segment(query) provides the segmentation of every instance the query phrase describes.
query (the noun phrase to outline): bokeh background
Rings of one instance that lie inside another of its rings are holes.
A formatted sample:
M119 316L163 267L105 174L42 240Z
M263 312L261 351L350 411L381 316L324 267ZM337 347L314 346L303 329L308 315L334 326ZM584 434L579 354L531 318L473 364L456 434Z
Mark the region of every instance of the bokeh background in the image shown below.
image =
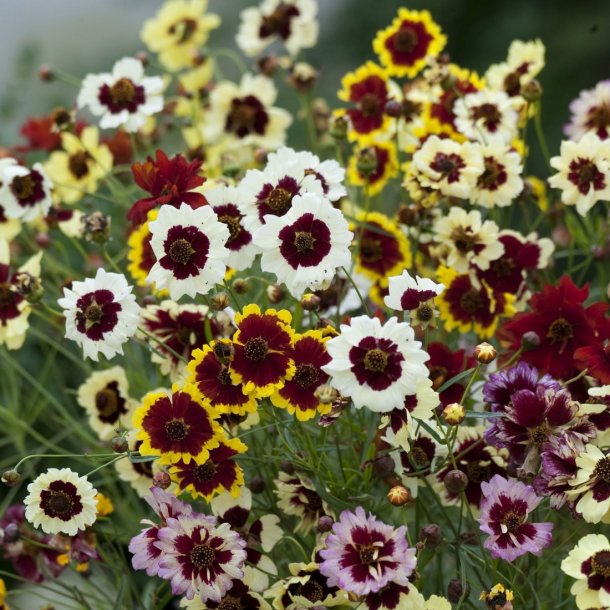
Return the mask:
M516 38L525 40L540 37L547 47L547 66L539 78L544 88L543 123L552 155L558 150L562 126L569 118L568 103L584 88L591 88L600 80L610 78L610 1L603 0L416 0L406 3L396 0L320 0L320 45L307 53L307 60L320 69L319 93L333 105L338 103L335 97L341 75L373 57L371 42L376 30L389 24L400 6L429 9L450 40L447 49L457 63L483 72L489 64L504 60L509 43ZM77 91L64 83L45 84L38 82L36 75L40 63L49 64L80 78L88 72L107 71L116 59L142 50L139 33L142 22L162 5L162 0L0 0L0 145L12 145L18 138L18 126L29 114L43 114L55 106L71 104ZM233 47L240 9L257 4L255 0L210 0L210 9L222 15L223 25L213 33L211 43L215 46Z

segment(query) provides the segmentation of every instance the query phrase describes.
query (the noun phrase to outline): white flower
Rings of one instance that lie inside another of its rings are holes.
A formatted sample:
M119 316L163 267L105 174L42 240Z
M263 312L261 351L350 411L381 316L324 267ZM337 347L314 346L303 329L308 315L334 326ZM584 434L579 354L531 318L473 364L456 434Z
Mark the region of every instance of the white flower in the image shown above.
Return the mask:
M26 221L33 220L39 217L47 215L52 204L51 193L52 183L40 163L35 163L31 170L21 165L13 158L0 159L0 206L8 218Z
M260 6L245 9L240 15L241 21L236 39L237 45L248 56L255 56L264 50L277 39L281 40L289 54L294 57L302 49L314 47L317 41L319 26L316 20L317 4L315 0L263 0Z
M610 80L600 81L593 89L582 91L577 99L570 104L570 110L572 114L570 123L564 127L564 133L573 140L578 140L588 132L592 132L603 140L610 138Z
M579 498L576 506L576 511L582 514L583 519L589 523L598 523L603 520L610 510L610 456L603 453L599 448L592 444L587 444L584 451L576 458L576 465L578 469L575 478L568 482L574 489L565 492L570 498Z
M521 86L528 82L540 73L545 64L545 47L540 39L529 41L514 40L509 47L507 60L503 63L491 65L484 77L491 89L506 91L510 96L516 96L520 94Z
M139 316L139 307L124 274L108 273L102 268L98 268L95 278L73 282L71 289L64 287L64 297L58 300L58 304L63 308L66 321L66 338L73 340L83 349L85 356L97 361L101 352L108 360L117 354L123 354L123 344L136 333Z
M254 242L262 251L261 266L262 270L276 274L278 281L285 283L291 294L297 298L301 297L305 290L319 290L329 285L338 268L348 266L352 260L349 248L354 235L348 228L348 224L342 213L323 197L312 193L294 196L290 210L282 217L270 215L265 217L266 223L254 233Z
M370 318L366 315L352 318L350 325L341 325L341 334L326 343L327 350L333 360L321 368L332 377L331 383L341 394L351 397L356 408L366 407L375 412L386 412L403 407L406 395L415 394L418 379L428 377L428 370L424 363L430 356L421 349L421 343L414 340L414 331L408 324L398 322L397 318L392 317L382 326L378 318Z
M393 276L388 279L389 283L389 290L388 295L383 299L386 306L395 310L408 312L418 308L420 304L434 298L440 294L446 287L442 284L438 284L427 278L422 278L418 276L413 279L406 269L400 276Z
M83 530L95 522L97 512L96 491L86 477L82 477L68 468L57 469L51 468L41 474L27 487L28 495L23 501L26 507L25 518L36 527L40 527L46 534L66 534L72 536L76 535L79 530Z
M185 294L193 297L197 294L206 294L218 283L222 282L226 269L226 260L229 253L224 245L229 237L229 230L226 225L220 222L211 207L206 206L195 209L184 203L177 209L171 206L162 206L155 221L149 223L149 228L152 235L150 244L157 260L151 269L146 279L147 283L155 283L158 289L168 288L172 299L176 300Z
M84 78L77 100L78 108L88 107L93 115L101 117L99 124L101 128L115 128L122 126L127 132L135 132L144 125L147 117L161 111L163 107L163 100L162 93L164 86L162 77L145 77L143 65L138 59L126 57L116 62L113 67L112 73L90 74Z
M550 177L548 181L551 187L561 189L561 201L567 205L575 205L579 214L585 216L597 201L610 201L610 140L600 140L595 134L590 132L581 138L578 142L568 141L562 141L560 156L552 157L549 164L559 172Z

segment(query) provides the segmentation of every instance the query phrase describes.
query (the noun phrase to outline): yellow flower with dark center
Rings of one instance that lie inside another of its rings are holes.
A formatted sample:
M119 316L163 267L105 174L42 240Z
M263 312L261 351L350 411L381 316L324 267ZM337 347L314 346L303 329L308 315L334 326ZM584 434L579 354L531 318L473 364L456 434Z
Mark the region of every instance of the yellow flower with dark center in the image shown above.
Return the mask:
M397 175L399 167L396 146L392 140L385 142L378 142L370 147L357 149L348 161L347 176L349 182L353 185L367 189L370 196L374 196L383 190L389 180Z

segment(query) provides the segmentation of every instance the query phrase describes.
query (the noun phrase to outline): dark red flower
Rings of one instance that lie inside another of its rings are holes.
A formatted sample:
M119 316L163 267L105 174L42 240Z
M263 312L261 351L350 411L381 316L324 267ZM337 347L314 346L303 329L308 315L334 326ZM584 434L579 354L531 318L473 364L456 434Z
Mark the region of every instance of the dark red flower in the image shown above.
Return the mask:
M179 154L169 159L163 151L157 149L155 162L150 156L144 163L137 162L132 165L132 172L136 183L143 189L150 193L152 197L140 199L134 204L127 214L127 218L134 224L141 224L146 221L146 216L149 210L167 204L178 208L183 202L195 208L205 205L207 201L203 195L192 190L202 185L206 179L198 173L201 168L202 161L194 160L189 163L186 158Z
M309 267L316 266L327 256L331 249L331 234L330 230L325 222L316 218L310 213L305 213L293 223L282 228L278 235L281 242L279 250L286 262L295 270L301 267Z
M22 152L27 152L35 150L41 150L50 152L61 148L61 136L59 132L54 130L55 122L53 115L47 115L45 116L28 118L23 124L20 129L20 133L27 141L27 146L21 146L16 149Z
M587 374L595 378L602 384L610 384L610 343L599 343L589 346L576 349L574 353L574 362L577 368L581 371L587 369Z
M384 109L390 98L386 80L375 74L370 74L365 78L351 85L349 92L349 100L355 104L357 108L350 108L345 113L350 117L354 130L360 134L367 134L382 128L384 119Z
M430 360L427 363L430 373L429 377L432 381L434 390L438 390L443 384L461 372L476 365L472 357L466 357L465 350L461 349L452 352L445 344L438 342L433 342L428 345L427 350L430 356ZM465 388L462 383L454 383L445 390L440 393L440 399L443 406L456 402L460 404Z

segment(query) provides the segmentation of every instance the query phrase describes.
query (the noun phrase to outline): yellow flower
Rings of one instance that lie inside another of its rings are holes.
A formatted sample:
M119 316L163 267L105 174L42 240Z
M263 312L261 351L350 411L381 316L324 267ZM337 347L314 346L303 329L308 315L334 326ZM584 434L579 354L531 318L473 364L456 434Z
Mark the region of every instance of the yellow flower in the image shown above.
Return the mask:
M179 84L185 95L181 95L178 99L174 110L174 114L179 117L188 117L199 118L202 111L202 100L206 95L205 88L211 80L213 76L214 65L212 60L206 58L200 65L193 69L180 75L179 79Z
M114 512L114 506L110 498L99 491L95 497L97 504L97 517L104 517L109 515Z
M95 193L99 181L111 171L113 162L112 154L107 146L99 144L99 130L92 125L83 129L80 138L74 134L66 132L62 134L62 150L53 152L44 166L46 172L54 184L54 192L64 203L71 204L78 202L85 194Z
M367 189L370 196L373 196L381 192L389 180L398 174L398 162L396 146L392 140L385 142L379 142L368 148L357 150L350 158L348 164L347 173L348 181L355 186L361 186ZM362 159L364 154L370 154L376 162L374 169L367 174L363 169L362 164Z
M526 183L531 189L531 196L541 211L545 212L548 210L549 206L546 184L543 180L534 176L528 176L526 179Z
M150 51L157 53L161 64L168 70L173 72L192 66L199 50L208 40L210 31L220 26L220 17L214 13L206 14L208 0L170 0L163 5L155 17L149 19L144 23L140 36Z

